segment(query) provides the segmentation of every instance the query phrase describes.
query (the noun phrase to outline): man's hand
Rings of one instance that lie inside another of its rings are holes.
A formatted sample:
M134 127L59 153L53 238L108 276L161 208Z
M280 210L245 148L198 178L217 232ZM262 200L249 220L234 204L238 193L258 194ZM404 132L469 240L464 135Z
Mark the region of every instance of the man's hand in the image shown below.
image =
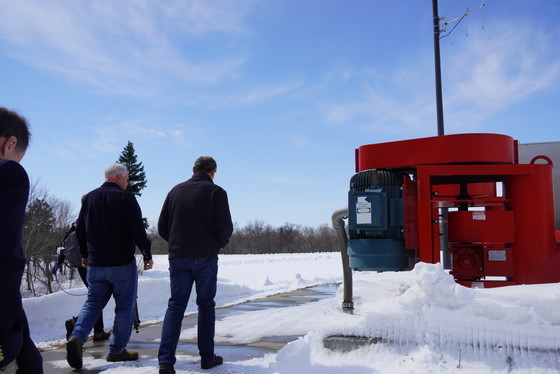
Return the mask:
M152 269L153 265L153 260L148 260L150 261L144 261L144 270L148 270Z
M87 268L88 262L88 258L82 258L82 267Z

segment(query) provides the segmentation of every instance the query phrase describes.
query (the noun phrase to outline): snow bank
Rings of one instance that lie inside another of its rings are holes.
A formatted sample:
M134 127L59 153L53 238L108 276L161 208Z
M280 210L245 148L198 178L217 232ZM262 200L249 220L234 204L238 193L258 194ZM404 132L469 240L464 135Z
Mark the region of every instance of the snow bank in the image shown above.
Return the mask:
M330 311L325 327L316 329L303 338L290 344L280 351L272 368L276 373L291 373L298 370L301 362L309 363L309 373L331 373L339 366L339 372L366 373L376 372L443 373L458 371L462 373L500 372L535 373L558 373L560 369L560 284L529 285L487 289L469 289L456 284L440 265L419 263L411 273L358 274L354 283L355 311L353 318L343 317L339 309ZM365 337L376 343L361 345L357 338L354 344L348 344L349 349L331 350L324 347L324 338L347 336ZM342 300L340 292L336 300L339 306Z
M514 286L490 289L470 289L457 285L440 264L419 264L410 272L375 273L371 272L354 273L354 315L341 312L342 286L335 297L297 306L239 313L218 321L216 327L216 341L247 344L269 336L282 335L303 337L287 345L275 355L234 362L226 361L219 373L276 373L283 374L306 373L432 373L560 373L560 283L554 284ZM318 284L342 282L340 254L336 253L243 256L220 256L217 304L222 306ZM24 301L34 340L44 347L64 341L64 320L78 313L84 298L58 293ZM169 282L166 257L157 255L155 269L141 274L139 284L139 307L142 321L160 321L164 314L169 293ZM158 359L145 357L138 362L108 364L105 360L88 357L84 363L86 369L104 368L102 373L137 374L153 372ZM325 347L325 338L334 336L336 340L343 336L355 336L361 338L337 347ZM195 364L190 357L180 357L176 367L179 374L191 373ZM182 338L193 338L196 332L193 328L182 331ZM112 316L110 305L105 312L106 325L111 326ZM64 361L49 364L67 367ZM194 312L193 301L187 312ZM71 291L78 293L85 291L79 288Z

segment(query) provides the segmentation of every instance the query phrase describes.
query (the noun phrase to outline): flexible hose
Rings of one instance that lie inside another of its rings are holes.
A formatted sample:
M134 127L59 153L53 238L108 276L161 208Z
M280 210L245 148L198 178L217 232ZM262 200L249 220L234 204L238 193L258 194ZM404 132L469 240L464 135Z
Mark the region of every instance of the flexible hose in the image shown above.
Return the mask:
M349 261L347 253L347 238L344 219L348 217L348 208L344 207L335 211L332 216L332 223L337 235L339 245L341 252L343 271L343 297L342 308L345 313L353 314L353 303L353 294L352 275L352 271L349 265Z

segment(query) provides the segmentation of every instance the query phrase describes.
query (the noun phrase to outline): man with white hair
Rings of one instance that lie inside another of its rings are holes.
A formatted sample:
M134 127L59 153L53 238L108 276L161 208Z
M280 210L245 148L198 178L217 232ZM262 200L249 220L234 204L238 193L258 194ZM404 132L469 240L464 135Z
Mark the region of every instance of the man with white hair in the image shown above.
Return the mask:
M134 254L137 245L144 256L144 270L150 270L153 265L150 248L151 244L147 237L143 222L141 210L133 194L125 190L128 184L128 170L123 164L112 164L105 171L105 183L100 187L88 193L83 199L77 223L77 235L82 256L82 266L87 267L87 279L89 283L87 299L80 312L74 329L67 343L67 361L71 367L79 369L83 366L82 347L102 310L112 295L115 301L115 318L113 328L113 335L106 360L110 362L138 360L138 353L126 351L126 346L129 342L134 318L134 306L137 295L137 272Z

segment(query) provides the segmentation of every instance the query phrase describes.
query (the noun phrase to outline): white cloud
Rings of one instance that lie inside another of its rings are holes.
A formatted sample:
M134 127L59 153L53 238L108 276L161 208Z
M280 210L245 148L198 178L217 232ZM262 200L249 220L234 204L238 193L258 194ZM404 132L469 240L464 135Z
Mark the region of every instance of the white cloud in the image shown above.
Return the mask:
M181 128L174 126L165 127L152 125L145 120L129 120L121 121L117 119L109 119L110 124L91 127L91 131L96 134L92 140L89 148L104 153L111 153L120 152L128 139L134 143L139 142L153 142L159 139L170 140L176 143L182 143L185 136L185 131ZM199 131L195 128L192 128L191 135Z
M464 51L452 58L449 64L449 79L452 83L450 93L453 101L468 101L480 108L492 111L500 110L510 105L550 86L555 85L560 77L560 55L557 45L557 40L552 40L550 35L541 32L532 25L520 23L516 24L502 24L496 27L496 32L486 34L469 43Z
M236 1L226 0L192 0L190 1L177 1L167 2L162 5L163 11L169 19L175 20L180 28L186 32L193 35L199 35L212 32L229 33L244 32L246 27L244 18L246 13L254 6L255 0L240 0Z
M293 146L300 149L307 149L313 147L317 147L307 138L299 135L295 135L289 138L289 143Z
M511 19L509 23L500 22L494 25L493 30L482 32L475 38L468 39L458 54L455 49L446 62L446 73L444 79L444 105L446 116L450 121L446 121L454 131L468 131L477 130L487 119L496 114L508 111L512 107L521 105L524 100L546 92L557 87L560 79L560 51L557 46L557 40L554 36L557 30L540 30L539 25Z
M394 88L386 90L375 89L370 85L361 91L361 97L357 100L343 104L329 104L326 113L326 120L331 123L338 124L351 123L369 131L377 131L389 134L407 134L412 130L416 132L426 132L435 111L435 98L429 95L423 94L418 95L412 94L405 87L396 89L392 83L388 81L383 83Z
M291 184L293 181L293 176L284 175L280 174L263 174L258 177L258 179L269 183L282 184Z
M304 83L299 80L287 80L289 81L279 83L275 85L260 86L245 88L241 91L229 94L221 94L213 92L211 96L204 93L195 95L186 102L187 105L213 108L243 105L248 105L260 103L269 99L293 94L297 94L298 90Z
M214 82L234 74L244 62L243 58L226 54L214 56L209 61L192 51L190 56L180 49L185 40L204 37L209 34L219 33L231 36L243 32L245 15L253 5L253 1L168 1L163 3L150 1L119 1L101 0L93 2L78 2L70 0L50 1L10 2L3 4L0 14L0 29L1 53L36 67L54 72L70 80L89 85L111 92L153 96L163 87L158 76L169 75L186 84Z
M534 24L519 22L494 25L492 31L487 29L466 38L459 43L443 50L442 59L444 116L446 133L458 131L476 131L489 118L497 113L507 110L528 98L557 88L560 80L560 51L557 46L557 30L541 30ZM424 58L433 51L426 50L425 56L408 66L397 66L387 71L357 71L343 70L346 83L359 88L351 95L345 95L343 100L337 98L322 105L326 121L335 124L349 124L373 131L391 134L436 135L436 104L433 73L433 60ZM357 81L363 82L358 86Z

